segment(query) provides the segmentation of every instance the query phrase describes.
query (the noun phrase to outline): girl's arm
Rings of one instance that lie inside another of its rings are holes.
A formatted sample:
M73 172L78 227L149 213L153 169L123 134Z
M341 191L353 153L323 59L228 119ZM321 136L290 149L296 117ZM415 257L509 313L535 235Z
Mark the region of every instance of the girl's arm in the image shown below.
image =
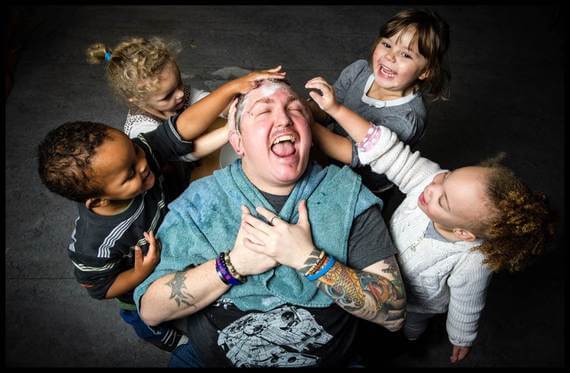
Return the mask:
M446 326L449 341L453 346L450 361L455 362L458 357L465 357L462 353L467 353L474 342L478 332L478 326L481 313L484 308L486 301L487 291L492 277L492 273L482 262L481 255L474 253L469 253L462 258L456 265L447 281L450 291L450 298Z
M281 79L285 78L285 72L281 72L281 65L273 69L259 71L255 71L237 79L227 82L215 90L210 94L189 107L181 113L176 122L176 128L181 137L187 141L193 140L201 134L213 123L229 104L235 95L246 93L257 86L257 81L270 78Z
M311 129L313 137L313 140L322 151L328 156L336 160L344 163L350 165L352 160L352 142L348 139L333 132L332 131L316 122L311 123Z
M194 141L194 151L191 153L194 158L199 159L204 157L210 154L224 145L228 140L228 134L229 132L227 124L223 126L212 131L199 136Z

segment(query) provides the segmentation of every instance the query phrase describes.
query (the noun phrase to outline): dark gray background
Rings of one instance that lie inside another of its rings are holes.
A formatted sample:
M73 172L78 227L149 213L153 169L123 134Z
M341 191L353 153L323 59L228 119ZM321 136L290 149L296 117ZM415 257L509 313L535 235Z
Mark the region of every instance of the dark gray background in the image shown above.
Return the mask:
M92 120L122 128L126 114L125 105L111 94L104 76L103 66L86 64L83 51L91 42L102 41L112 47L126 35L159 36L180 41L183 49L178 59L184 78L207 90L219 83L211 73L228 66L260 69L282 64L295 88L302 93L305 81L320 74L333 83L343 68L358 58L365 58L381 24L404 6L75 6L23 7L11 9L16 21L11 36L19 51L12 90L6 101L6 290L5 349L9 366L165 366L170 355L140 340L129 326L121 321L114 301L95 301L76 283L66 251L76 213L74 204L47 191L38 181L35 148L48 131L69 120ZM466 361L458 365L470 367L563 366L563 293L564 157L563 120L564 78L561 9L551 6L513 6L467 5L459 6L433 6L449 23L452 31L449 57L452 74L451 100L432 106L429 115L430 124L419 150L448 169L473 164L500 151L508 152L506 163L534 189L546 192L562 218L556 241L545 256L521 274L499 273L492 281L476 344ZM383 354L389 346L384 338L364 340L366 360L374 366L447 366L450 349L441 318L428 333L429 349L423 356Z

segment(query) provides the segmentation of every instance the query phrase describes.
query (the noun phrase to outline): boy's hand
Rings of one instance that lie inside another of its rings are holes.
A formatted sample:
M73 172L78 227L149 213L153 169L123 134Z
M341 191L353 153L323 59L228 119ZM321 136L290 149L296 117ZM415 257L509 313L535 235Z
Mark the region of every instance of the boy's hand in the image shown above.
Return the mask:
M336 100L335 92L333 87L322 77L315 77L307 82L305 85L305 88L313 90L309 92L309 94L313 100L317 103L319 107L329 115L333 116L340 106ZM319 95L318 91L322 92Z
M134 271L142 276L147 277L153 270L160 261L160 246L158 241L155 237L152 231L148 233L146 232L143 233L145 238L149 244L149 248L147 254L143 257L142 249L138 246L135 247Z
M266 79L285 79L286 72L280 71L282 67L281 65L274 68L266 70L254 71L248 74L233 81L235 85L236 89L236 93L244 94L255 88L259 85L259 81Z

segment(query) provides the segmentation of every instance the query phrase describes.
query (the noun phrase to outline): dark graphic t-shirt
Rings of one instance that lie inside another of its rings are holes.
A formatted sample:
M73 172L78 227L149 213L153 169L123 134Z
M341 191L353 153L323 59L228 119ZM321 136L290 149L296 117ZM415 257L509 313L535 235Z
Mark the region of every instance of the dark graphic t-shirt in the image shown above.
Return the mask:
M313 366L344 366L349 356L349 350L354 339L358 319L334 303L326 308L307 308L290 304L286 304L267 312L250 311L246 312L240 310L228 300L220 300L201 311L181 321L180 328L185 331L203 363L209 367L290 367ZM365 211L354 220L348 243L348 266L357 269L362 269L395 254L395 248L392 242L378 206L374 205ZM262 193L278 212L286 201L287 196L276 196Z

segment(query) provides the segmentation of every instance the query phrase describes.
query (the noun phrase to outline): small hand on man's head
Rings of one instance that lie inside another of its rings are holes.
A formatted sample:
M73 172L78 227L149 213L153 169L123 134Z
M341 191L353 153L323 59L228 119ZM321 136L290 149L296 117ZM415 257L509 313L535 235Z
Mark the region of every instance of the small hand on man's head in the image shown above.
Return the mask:
M334 111L338 109L339 105L336 99L334 88L323 78L319 76L314 78L310 80L305 84L305 88L310 89L309 94L312 99L316 102L320 109L324 111L328 114L332 116Z
M287 73L281 70L282 66L280 65L274 68L266 70L254 71L242 77L235 80L236 87L237 91L241 94L245 94L251 90L257 88L262 80L269 79L284 79Z

